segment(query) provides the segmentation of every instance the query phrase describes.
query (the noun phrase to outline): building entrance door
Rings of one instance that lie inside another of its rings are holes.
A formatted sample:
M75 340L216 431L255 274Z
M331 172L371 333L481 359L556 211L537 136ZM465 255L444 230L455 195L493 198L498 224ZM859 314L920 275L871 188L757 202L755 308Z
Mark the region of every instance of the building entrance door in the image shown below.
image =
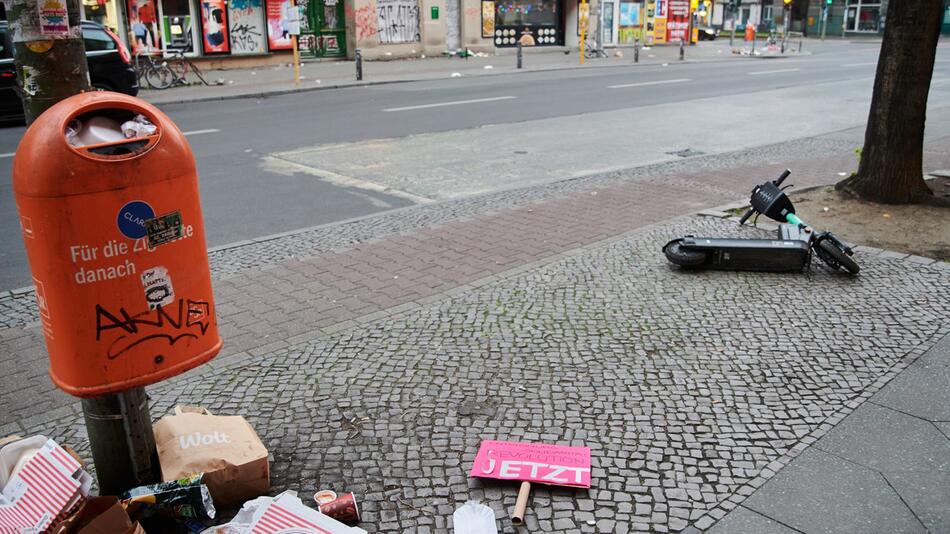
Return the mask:
M306 48L310 55L318 57L345 57L346 53L344 5L344 0L309 0L306 17L307 21L306 36L302 35L301 39L302 48ZM301 27L302 34L306 31Z

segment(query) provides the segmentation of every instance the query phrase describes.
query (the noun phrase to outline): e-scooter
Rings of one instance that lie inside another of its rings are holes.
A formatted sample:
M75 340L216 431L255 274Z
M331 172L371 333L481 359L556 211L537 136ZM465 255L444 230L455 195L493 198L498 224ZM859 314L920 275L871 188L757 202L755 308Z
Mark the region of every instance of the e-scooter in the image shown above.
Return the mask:
M670 241L663 247L663 251L670 262L688 269L749 270L754 271L787 272L802 271L810 262L813 250L824 263L835 269L843 269L852 274L857 274L860 268L852 258L853 250L830 232L816 232L795 215L794 205L779 185L792 173L787 169L776 180L766 182L754 188L751 195L751 206L742 217L739 224L743 225L753 214L762 214L781 223L778 229L776 239L747 239L713 238L688 236Z

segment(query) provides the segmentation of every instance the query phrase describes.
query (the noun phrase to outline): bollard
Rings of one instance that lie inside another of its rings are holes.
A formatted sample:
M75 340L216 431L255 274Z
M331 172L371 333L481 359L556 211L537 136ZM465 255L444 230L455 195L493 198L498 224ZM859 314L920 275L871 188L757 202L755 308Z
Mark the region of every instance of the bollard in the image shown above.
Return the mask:
M361 51L358 47L355 51L356 76L356 80L360 82L363 78L362 65L362 58Z
M784 54L786 49L786 45L787 35L783 35L783 37L781 41L780 52L780 53Z
M635 39L634 58L634 62L637 63L639 62L640 44L639 39Z
M802 49L803 41L803 34L800 34L799 38L799 42L798 53L801 53Z
M679 57L679 61L683 61L685 56L684 45L684 39L680 38Z
M519 41L517 44L517 69L522 69L523 57L523 50L522 43Z

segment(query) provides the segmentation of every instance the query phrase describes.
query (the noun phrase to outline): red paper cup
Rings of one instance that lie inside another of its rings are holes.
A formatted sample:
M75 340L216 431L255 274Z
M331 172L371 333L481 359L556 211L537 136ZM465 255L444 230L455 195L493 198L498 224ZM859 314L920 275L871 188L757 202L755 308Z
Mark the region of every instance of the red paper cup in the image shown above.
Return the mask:
M330 490L322 490L314 493L314 500L318 506L331 502L337 499L338 495L334 491Z
M360 522L360 516L357 503L353 492L341 495L333 501L319 506L320 512L329 517L350 525Z

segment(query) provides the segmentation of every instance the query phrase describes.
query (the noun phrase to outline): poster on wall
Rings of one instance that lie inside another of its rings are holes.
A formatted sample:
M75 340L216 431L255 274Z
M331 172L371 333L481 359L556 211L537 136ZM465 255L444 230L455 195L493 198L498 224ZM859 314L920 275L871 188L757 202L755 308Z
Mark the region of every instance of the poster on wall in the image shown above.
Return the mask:
M419 24L419 8L417 0L377 0L376 4L380 44L392 44L416 42L421 40Z
M230 46L229 35L226 12L227 10L226 0L201 0L202 41L203 49L204 54L226 53L230 51Z
M620 13L619 24L621 27L628 26L641 26L640 15L641 4L624 2L620 4Z
M656 0L655 14L655 18L667 18L667 6L668 0Z
M490 38L494 36L495 30L495 2L492 0L484 0L481 2L482 38Z
M678 42L681 40L687 40L688 35L690 12L690 0L668 0L667 37L667 42Z
M145 54L154 53L161 50L155 5L154 0L128 0L127 10L129 25L131 32L131 46L133 54Z
M589 26L590 4L586 2L579 3L577 25L577 35L581 36L582 31L585 33L589 32Z
M291 5L291 0L266 0L267 29L268 45L270 50L288 50L292 49L292 42L290 30L291 21L293 20L293 8Z
M265 29L264 24L264 13L262 0L230 0L228 7L229 35L232 54L238 55L243 54L262 54L266 52L264 40Z
M654 44L662 44L667 42L666 38L667 36L667 20L664 18L655 18L654 21Z

